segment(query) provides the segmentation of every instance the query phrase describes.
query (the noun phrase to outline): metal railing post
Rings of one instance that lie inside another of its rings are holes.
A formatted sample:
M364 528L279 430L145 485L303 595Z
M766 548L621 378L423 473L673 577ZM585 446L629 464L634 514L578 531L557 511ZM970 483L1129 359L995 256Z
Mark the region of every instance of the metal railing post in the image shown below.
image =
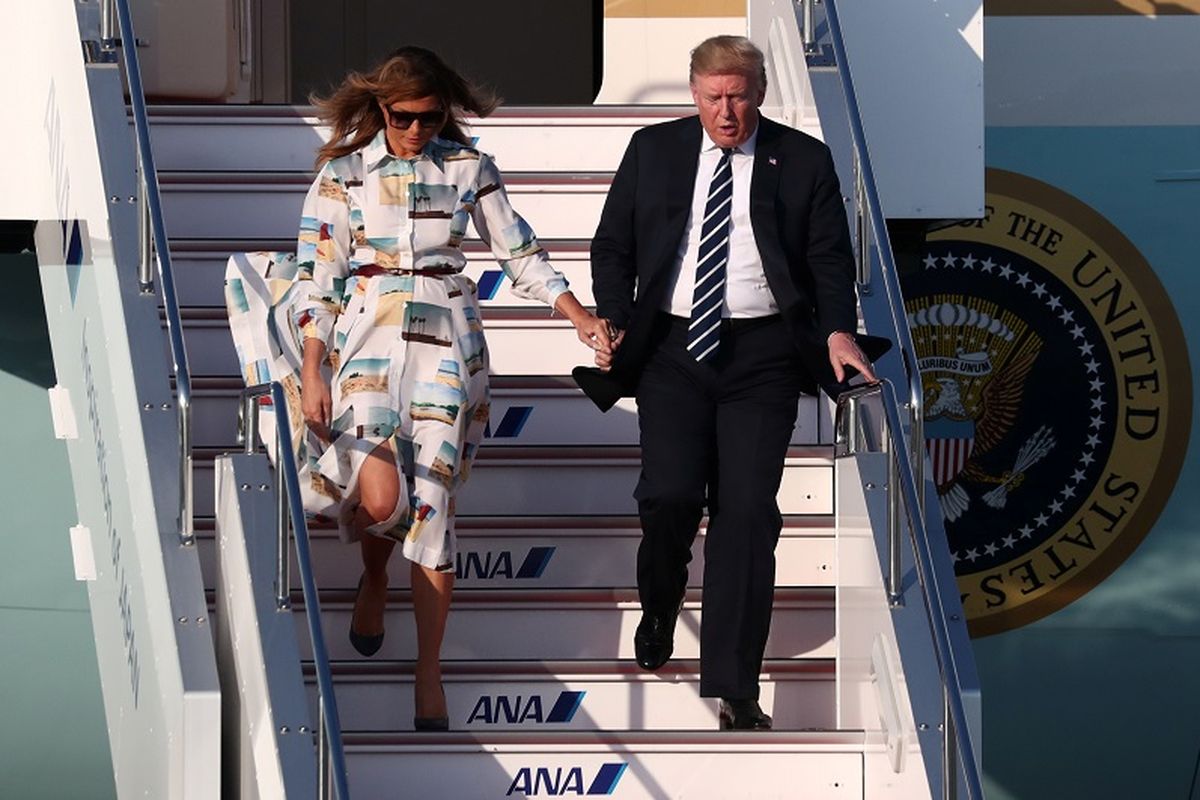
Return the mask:
M889 605L893 608L903 606L902 577L901 528L901 512L902 492L900 488L900 455L892 444L896 437L889 436L886 441L888 442L887 499L888 506L887 523L888 557L889 571L887 577L887 591Z
M288 508L286 487L282 475L283 453L282 448L291 444L283 441L284 431L277 426L273 457L276 469L276 480L274 490L276 521L275 536L276 552L275 597L278 610L290 609L290 569L289 552L292 528ZM248 387L242 391L239 409L238 441L246 455L253 455L257 450L262 399L272 393L271 384L260 384Z
M870 237L868 227L867 211L864 207L866 203L863 172L860 153L855 147L853 155L854 205L854 222L856 245L856 281L860 295L868 295L872 294L870 262Z
M115 49L119 42L117 35L118 29L116 6L116 0L100 0L100 42L103 49L110 50Z
M262 399L270 394L270 384L257 384L243 389L241 395L241 402L239 406L238 423L236 442L243 447L243 452L249 455L257 452L258 436Z
M194 480L191 409L190 397L186 391L177 390L180 433L180 490L181 494L179 527L180 543L185 546L192 546L195 540L194 527Z
M257 411L258 405L257 398L244 391L239 408L239 414L237 436L236 442L243 447L243 452L248 455L254 454L256 450L258 419Z
M861 450L861 443L860 403L858 395L852 395L847 402L847 415L846 428L847 446L850 453L855 454Z
M947 687L943 686L943 728L942 733L943 761L943 800L956 800L958 793L958 781L956 732L950 706L949 693Z
M318 757L318 797L322 800L328 800L332 794L331 790L329 754L329 746L325 714L325 700L322 696L318 698L318 739L317 743Z
M857 411L855 404L855 398L851 397L846 399L838 399L838 404L834 419L834 429L836 454L853 455L856 451L852 430L856 421Z
M815 8L815 4L816 0L800 0L802 5L803 17L803 45L806 53L810 53L816 51Z
M282 472L282 449L286 446L290 448L291 442L282 442L282 431L277 429L275 443L276 484L275 489L276 514L276 603L279 610L290 610L290 566L289 562L290 518L287 512L286 494L284 490Z
M910 462L914 475L914 479L918 492L918 513L924 519L926 505L925 498L925 482L924 478L926 449L923 432L923 411L922 398L914 396L910 402L910 444L912 451ZM920 379L917 377L914 392L922 389Z
M153 274L154 270L154 251L152 223L144 168L139 157L138 173L139 173L137 202L138 216L139 260L138 280L140 292L147 294L154 294Z

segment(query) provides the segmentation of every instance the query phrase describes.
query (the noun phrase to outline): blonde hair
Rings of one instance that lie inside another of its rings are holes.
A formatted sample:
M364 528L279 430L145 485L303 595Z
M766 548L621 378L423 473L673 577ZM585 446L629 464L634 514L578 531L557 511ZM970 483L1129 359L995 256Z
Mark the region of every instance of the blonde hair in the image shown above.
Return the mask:
M739 74L744 76L749 80L757 80L759 89L766 89L767 83L763 52L748 39L742 36L722 35L708 38L692 50L689 73L689 82L694 82L696 75L714 75Z
M417 46L405 46L394 51L381 63L367 72L350 72L329 97L309 96L321 121L331 128L331 138L317 151L316 166L318 170L327 162L357 150L369 143L386 124L379 102L386 104L432 96L440 100L447 116L438 136L467 145L470 141L463 129L465 113L485 117L497 107L499 100L494 93L469 82L448 66L432 51Z

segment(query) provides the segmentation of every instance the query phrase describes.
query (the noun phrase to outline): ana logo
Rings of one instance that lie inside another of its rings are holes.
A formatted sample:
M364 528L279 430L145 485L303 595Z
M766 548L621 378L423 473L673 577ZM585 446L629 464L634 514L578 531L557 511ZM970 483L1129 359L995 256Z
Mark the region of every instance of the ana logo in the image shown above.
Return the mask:
M543 701L541 695L532 695L525 697L518 695L484 695L480 696L467 720L467 724L478 723L490 725L536 723L543 724L565 724L571 722L579 708L586 693L563 691L558 696L548 714L543 713Z
M590 782L585 780L584 769L578 766L565 768L522 767L514 777L505 796L526 796L609 795L613 794L626 768L626 763L604 763Z
M530 417L533 407L527 406L511 406L505 412L498 425L493 429L489 420L485 428L485 437L492 438L514 438L518 437Z
M945 229L930 237L920 271L905 276L904 294L924 387L926 442L971 632L980 636L1019 627L1054 611L1087 592L1115 569L1145 536L1160 512L1178 477L1190 429L1191 378L1180 326L1167 296L1141 255L1111 224L1070 196L1025 176L989 169L986 219Z
M68 285L72 306L76 304L81 271L81 266L84 262L85 255L83 242L84 238L81 221L77 220L65 221L60 222L62 231L62 254L68 280Z
M458 551L456 555L456 578L461 579L473 578L490 580L499 578L516 579L535 579L541 577L557 549L553 547L532 547L521 562L520 566L514 571L513 552L508 550L492 551Z
M503 270L486 270L481 275L478 285L478 295L480 300L492 300L496 296L505 276Z

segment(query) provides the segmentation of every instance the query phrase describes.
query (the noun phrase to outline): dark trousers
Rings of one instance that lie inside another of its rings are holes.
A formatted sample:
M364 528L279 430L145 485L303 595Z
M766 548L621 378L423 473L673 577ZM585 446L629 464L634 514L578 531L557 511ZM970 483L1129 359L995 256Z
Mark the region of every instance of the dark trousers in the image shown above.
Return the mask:
M724 322L719 353L709 364L698 364L686 351L687 319L660 315L655 333L657 344L642 373L637 393L643 470L636 491L643 533L636 567L642 609L672 614L685 591L691 548L706 505L710 516L706 534L701 635L701 696L758 699L759 675L770 624L775 580L775 547L783 524L776 500L790 437L794 427L803 370L794 342L779 317Z

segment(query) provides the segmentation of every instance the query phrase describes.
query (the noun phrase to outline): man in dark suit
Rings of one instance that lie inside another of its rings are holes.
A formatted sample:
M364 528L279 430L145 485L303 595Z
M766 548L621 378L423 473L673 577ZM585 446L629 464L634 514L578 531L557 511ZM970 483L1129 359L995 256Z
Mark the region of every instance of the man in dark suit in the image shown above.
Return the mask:
M616 352L598 352L599 372L577 374L581 385L603 409L621 395L637 394L643 469L635 494L644 533L636 565L643 616L634 637L638 664L649 671L660 668L672 654L675 623L685 594L690 549L707 504L701 636L701 696L718 698L722 729L768 729L772 720L758 705L760 671L771 617L775 572L774 550L782 525L776 498L801 393L843 388L851 367L874 381L869 363L854 335L857 325L853 259L843 201L828 148L819 141L759 115L767 86L762 53L743 37L721 36L703 42L692 54L690 84L698 115L645 128L633 136L612 184L590 252L598 315L610 321Z

